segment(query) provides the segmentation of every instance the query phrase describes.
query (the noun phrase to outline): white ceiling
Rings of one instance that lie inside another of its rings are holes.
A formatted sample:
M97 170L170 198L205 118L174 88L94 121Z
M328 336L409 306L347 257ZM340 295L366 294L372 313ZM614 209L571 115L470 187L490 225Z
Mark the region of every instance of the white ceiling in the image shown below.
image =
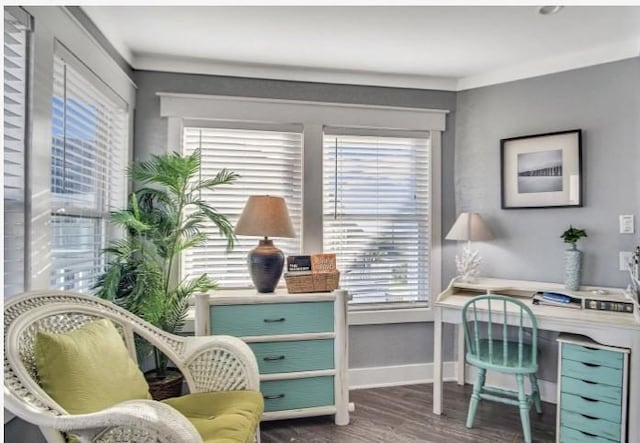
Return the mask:
M84 10L115 47L134 68L139 69L327 82L459 90L555 72L632 57L640 55L640 6L611 7L593 6L568 6L555 15L541 16L535 6L503 6L485 7L461 6L179 6L83 6Z

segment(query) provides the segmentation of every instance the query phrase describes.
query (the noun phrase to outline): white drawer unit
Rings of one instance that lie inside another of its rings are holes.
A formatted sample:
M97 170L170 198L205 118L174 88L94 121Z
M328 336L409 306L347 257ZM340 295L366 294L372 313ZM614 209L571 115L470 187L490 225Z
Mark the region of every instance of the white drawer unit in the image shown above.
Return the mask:
M261 381L261 389L265 402L264 420L271 420L322 415L335 415L335 424L344 425L349 424L349 408L347 375L348 363L347 293L341 289L328 293L289 294L285 293L265 294L209 295L203 293L196 298L196 335L231 335L241 338L251 347L257 359Z
M582 336L563 334L558 338L559 346L558 394L557 412L556 441L562 443L578 443L591 442L610 443L614 442L627 443L627 388L629 380L629 349L602 345Z

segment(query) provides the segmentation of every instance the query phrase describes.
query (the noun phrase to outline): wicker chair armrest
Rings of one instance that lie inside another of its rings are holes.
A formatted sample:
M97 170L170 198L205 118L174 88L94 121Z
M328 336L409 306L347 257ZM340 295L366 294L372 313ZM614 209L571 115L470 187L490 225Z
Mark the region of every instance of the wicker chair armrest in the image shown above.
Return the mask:
M55 415L44 413L38 410L25 408L25 403L19 405L10 401L4 405L18 416L27 421L38 426L75 434L83 442L116 442L129 441L139 443L150 443L154 442L169 443L201 443L202 439L195 428L185 417L172 407L160 402L149 400L134 400L121 403L101 411L88 414L66 415ZM9 399L5 395L5 401Z
M185 377L191 393L204 392L238 390L259 390L259 374L257 362L254 353L248 345L238 338L225 335L216 335L214 336L206 336L186 337L186 348L182 362L177 362Z

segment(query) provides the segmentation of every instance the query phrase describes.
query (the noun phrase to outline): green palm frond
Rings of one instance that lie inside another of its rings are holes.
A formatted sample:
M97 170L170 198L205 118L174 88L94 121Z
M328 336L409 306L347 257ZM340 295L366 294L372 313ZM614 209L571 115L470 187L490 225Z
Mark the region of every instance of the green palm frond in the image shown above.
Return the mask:
M189 305L188 300L191 295L216 289L216 282L204 274L178 282L173 274L174 264L182 253L205 242L208 235L204 231L211 223L227 241L228 251L233 247L235 239L233 227L227 218L213 207L210 201L202 197L203 191L213 191L216 186L232 184L239 176L223 168L212 178L200 179L200 152L196 151L187 156L171 153L152 157L131 167L129 173L137 190L128 197L128 208L111 213L111 222L124 228L127 234L125 238L113 241L104 249L108 263L106 271L99 278L94 288L98 296L111 300L154 325L170 333L179 332L184 324ZM158 359L161 371L166 365L166 359Z
M225 169L220 170L214 178L202 180L194 184L194 192L205 190L213 190L213 188L217 186L226 184L230 184L236 181L239 176L237 173Z
M231 250L234 246L236 238L235 239L234 229L228 219L206 203L203 202L194 204L199 208L200 212L217 227L221 236L227 239L227 250Z

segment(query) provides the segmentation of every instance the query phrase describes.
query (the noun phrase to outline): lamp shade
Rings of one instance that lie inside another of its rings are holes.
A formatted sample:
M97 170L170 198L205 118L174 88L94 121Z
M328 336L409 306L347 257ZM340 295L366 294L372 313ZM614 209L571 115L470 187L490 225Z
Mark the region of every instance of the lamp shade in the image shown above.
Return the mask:
M239 235L270 237L282 237L291 238L295 237L295 232L288 211L285 200L281 197L263 195L261 196L250 196L236 225L234 232Z
M445 238L449 240L482 241L487 240L491 240L493 237L490 231L479 214L471 212L463 212L458 217L456 221Z

